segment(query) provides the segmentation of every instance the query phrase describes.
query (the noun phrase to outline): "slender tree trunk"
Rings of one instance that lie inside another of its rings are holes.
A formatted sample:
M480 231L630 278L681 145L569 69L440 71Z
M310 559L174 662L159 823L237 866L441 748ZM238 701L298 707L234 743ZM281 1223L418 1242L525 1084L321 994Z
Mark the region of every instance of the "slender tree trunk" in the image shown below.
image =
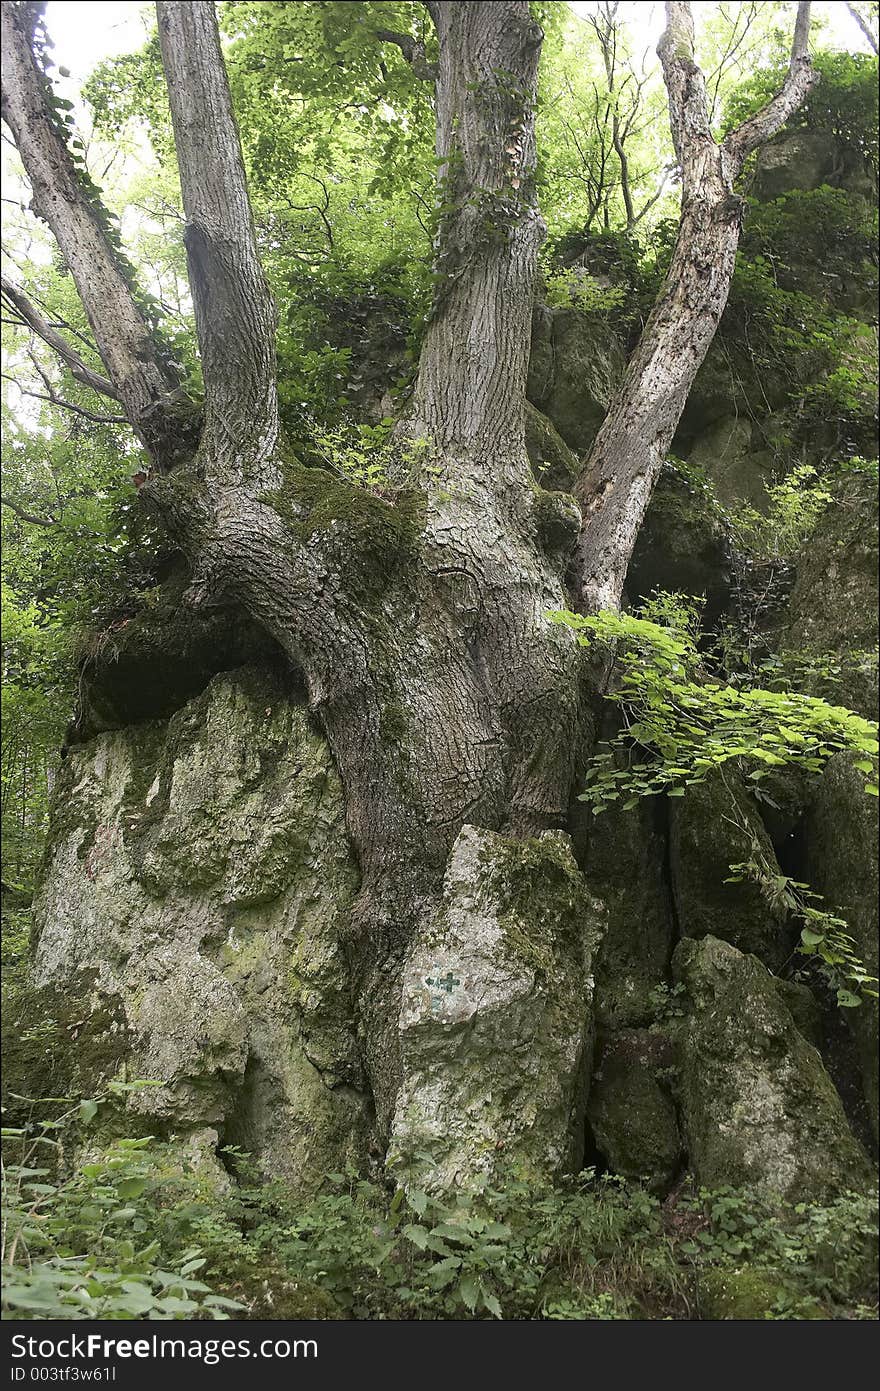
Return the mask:
M782 91L761 111L717 144L710 129L704 78L694 59L694 25L688 3L667 3L667 26L658 47L669 98L670 120L682 182L681 220L671 263L661 292L575 487L584 522L571 572L571 583L581 609L592 612L618 608L629 561L663 458L670 446L693 382L710 346L728 298L738 246L744 205L733 189L748 154L769 139L804 100L815 80L808 52L810 4L799 4L789 70Z
M137 302L126 266L107 235L107 215L83 170L77 168L67 146L61 118L55 109L50 84L35 56L34 29L38 8L27 4L6 3L2 4L2 35L4 62L2 114L13 134L31 186L33 211L48 223L73 276L107 372L130 421L145 446L163 466L180 457L181 422L175 394L179 383L173 370L156 350L151 331Z

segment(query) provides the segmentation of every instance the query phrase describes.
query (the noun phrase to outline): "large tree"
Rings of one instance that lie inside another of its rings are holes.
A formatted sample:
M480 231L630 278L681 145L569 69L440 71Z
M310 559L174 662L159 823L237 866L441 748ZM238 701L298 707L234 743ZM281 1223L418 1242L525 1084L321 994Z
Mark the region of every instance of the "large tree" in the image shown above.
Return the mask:
M306 680L311 708L323 725L345 786L348 826L362 874L347 947L380 1132L387 1136L401 1079L397 1029L403 961L418 924L434 913L451 847L465 824L519 839L566 825L571 790L589 725L583 656L569 629L548 624L547 610L615 608L656 476L726 303L744 208L734 188L747 156L777 131L810 89L809 4L799 4L790 67L780 94L719 144L712 133L688 4L670 3L660 51L682 188L681 226L666 281L572 496L545 492L534 484L525 448L523 421L534 283L543 226L536 199L534 97L543 34L524 0L426 4L435 30L437 58L414 34L376 31L376 41L400 48L418 79L434 83L440 216L436 247L437 287L411 401L397 428L406 484L379 497L294 460L281 437L275 367L275 306L263 275L213 4L174 1L157 4L160 44L173 122L186 222L186 248L204 382L203 408L187 399L142 305L134 278L109 235L101 203L72 158L40 58L41 6L3 3L3 43L8 65L3 108L31 185L34 211L48 223L77 285L107 376L96 375L15 286L3 286L20 317L58 351L78 378L118 402L152 462L140 499L186 557L192 574L186 601L196 610L233 598L274 638Z

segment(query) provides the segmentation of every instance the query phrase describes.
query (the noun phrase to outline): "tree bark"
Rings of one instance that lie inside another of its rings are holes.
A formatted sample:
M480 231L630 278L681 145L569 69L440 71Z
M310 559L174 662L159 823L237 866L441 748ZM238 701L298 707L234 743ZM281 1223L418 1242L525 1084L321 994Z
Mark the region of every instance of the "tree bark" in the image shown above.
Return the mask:
M2 35L5 70L1 113L13 134L32 189L32 209L49 225L74 279L108 376L134 430L161 467L180 457L180 404L174 400L179 384L173 369L161 359L118 253L106 235L106 214L86 176L78 171L66 143L61 122L53 104L51 85L34 57L34 7L5 0L2 6Z
M387 1134L400 1079L397 1037L401 970L415 927L437 906L449 850L465 822L519 836L565 823L579 716L578 648L567 631L547 624L544 613L566 603L561 573L580 521L572 500L542 493L532 482L524 442L523 412L534 277L543 229L534 194L534 94L541 34L524 3L431 5L441 47L436 83L440 195L449 206L437 247L441 286L426 339L406 437L429 441L421 474L391 504L315 471L288 469L281 488L272 490L283 469L258 406L274 388L264 347L271 341L271 307L259 279L238 148L213 21L190 5L161 4L162 44L178 140L184 202L191 225L200 224L197 245L188 240L207 396L207 421L194 474L154 482L141 490L181 541L196 571L193 598L232 593L269 630L305 673L312 707L323 723L345 785L348 825L363 876L349 931L348 949L380 1131ZM201 257L223 246L223 264L202 272ZM255 295L252 322L236 316L245 296ZM230 374L230 323L239 335L235 372ZM196 130L202 101L215 115ZM222 414L228 431L211 425L218 400ZM197 59L192 25L200 26Z
M570 577L579 607L590 612L619 607L629 560L664 456L672 440L694 380L710 346L728 298L740 235L744 204L733 189L748 154L772 137L805 99L815 79L808 52L810 4L799 3L789 70L781 92L762 110L717 144L709 126L704 77L693 57L693 21L689 4L667 3L667 26L658 46L668 93L671 127L682 180L682 212L671 264L660 294L574 489L585 518Z
M275 460L279 433L275 345L276 311L260 262L239 140L222 57L213 4L160 3L156 6L161 50L170 102L186 220L185 241L206 394L205 428L201 452L210 478L227 485L241 481L256 487L277 486L280 477Z

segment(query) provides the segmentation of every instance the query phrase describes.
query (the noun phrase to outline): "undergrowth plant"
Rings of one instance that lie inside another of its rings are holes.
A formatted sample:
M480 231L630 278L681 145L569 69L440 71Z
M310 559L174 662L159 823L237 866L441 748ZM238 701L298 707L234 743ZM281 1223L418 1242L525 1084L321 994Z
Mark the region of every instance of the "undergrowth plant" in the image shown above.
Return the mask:
M47 1098L33 1103L39 1117L25 1126L3 1128L2 1211L2 1307L5 1316L23 1319L225 1319L245 1306L216 1292L196 1277L207 1261L202 1250L181 1242L166 1266L158 1237L157 1208L162 1204L169 1175L163 1174L157 1150L150 1138L118 1139L70 1162L67 1150L86 1145L88 1128L100 1111L147 1083L114 1081L99 1097L81 1099Z

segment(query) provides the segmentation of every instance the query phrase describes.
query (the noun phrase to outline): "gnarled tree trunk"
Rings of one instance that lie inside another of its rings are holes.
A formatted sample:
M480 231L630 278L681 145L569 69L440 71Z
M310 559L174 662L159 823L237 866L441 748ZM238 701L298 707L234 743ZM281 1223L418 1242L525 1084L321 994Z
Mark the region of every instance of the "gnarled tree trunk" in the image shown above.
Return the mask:
M684 188L682 226L668 280L578 485L577 500L542 491L530 477L523 418L534 278L543 228L535 197L534 96L542 35L525 2L428 4L439 42L436 94L441 220L437 251L439 287L401 440L428 442L412 455L421 462L389 501L287 457L279 438L271 297L262 276L213 7L174 1L156 6L187 217L186 245L206 391L203 429L194 450L172 410L157 434L154 410L176 385L146 342L144 322L83 195L63 142L43 110L47 87L27 43L25 5L3 4L15 64L8 115L41 212L59 239L89 314L111 385L158 466L140 494L191 562L190 604L233 598L274 637L306 680L311 708L323 725L345 788L348 827L362 876L345 941L381 1139L414 1135L435 1081L432 1024L469 1028L504 1056L504 1018L535 1020L533 998L554 1028L553 995L573 1001L574 1024L555 1063L560 1088L541 1078L536 1106L557 1118L553 1164L578 1157L565 1137L582 1102L594 910L583 898L563 829L584 719L579 651L569 630L548 624L546 612L569 605L564 575L576 542L575 598L591 607L617 604L633 544L661 461L724 306L738 238L741 207L731 188L747 151L778 126L810 85L803 5L786 97L719 147L709 133L701 75L693 61L689 7L674 3L661 49ZM530 1059L520 1051L510 1076L528 1086Z

